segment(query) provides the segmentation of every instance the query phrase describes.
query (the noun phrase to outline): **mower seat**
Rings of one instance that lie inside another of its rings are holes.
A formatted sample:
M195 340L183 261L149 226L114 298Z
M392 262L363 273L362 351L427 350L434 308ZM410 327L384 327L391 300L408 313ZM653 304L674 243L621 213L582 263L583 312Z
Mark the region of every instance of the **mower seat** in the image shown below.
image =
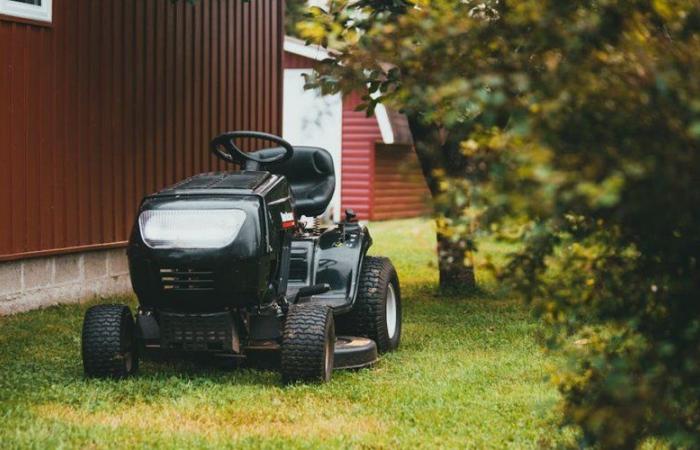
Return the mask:
M294 199L294 208L297 216L315 217L324 213L333 196L335 187L335 175L332 157L329 152L321 148L295 146L293 157L286 161L277 163L262 164L262 169L275 174L284 175L288 180ZM278 147L260 150L254 153L259 159L268 159L285 152L284 148Z

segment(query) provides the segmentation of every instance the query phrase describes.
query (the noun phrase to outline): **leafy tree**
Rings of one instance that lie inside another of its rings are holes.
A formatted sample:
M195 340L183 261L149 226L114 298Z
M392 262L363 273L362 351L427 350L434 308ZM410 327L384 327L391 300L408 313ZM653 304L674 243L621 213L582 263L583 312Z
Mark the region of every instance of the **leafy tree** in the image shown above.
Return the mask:
M461 85L461 74L472 69L475 62L453 57L468 50L464 34L475 22L468 16L462 16L466 9L448 2L436 2L421 10L414 9L409 2L401 0L385 1L333 1L329 11L311 7L314 20L301 23L299 30L305 38L337 50L337 57L319 68L319 76L309 80L309 87L320 87L325 93L364 91L366 102L360 106L371 115L377 103L381 101L401 110L408 118L422 170L433 199L437 229L440 282L442 287L475 286L473 267L470 256L474 246L472 235L473 222L463 213L469 204L464 177L471 169L461 146L473 126L455 107L439 99L449 93L471 88ZM461 101L463 112L476 104L471 105L474 95L467 95ZM457 26L451 30L438 29L441 25L453 20ZM472 94L480 90L474 85Z
M285 7L285 34L292 36L296 36L298 33L296 26L299 23L304 19L307 7L307 0L286 0Z
M700 3L692 0L589 0L562 2L555 0L484 1L454 0L335 0L328 10L313 9L314 18L299 28L308 40L334 47L338 56L324 65L309 83L331 92L364 89L369 113L379 100L407 113L423 170L436 202L443 282L452 283L465 252L474 248L471 231L474 224L516 244L508 264L497 273L532 303L547 324L547 343L570 357L554 377L563 395L565 420L581 427L581 445L599 445L606 448L632 448L655 436L677 447L700 447L700 188Z

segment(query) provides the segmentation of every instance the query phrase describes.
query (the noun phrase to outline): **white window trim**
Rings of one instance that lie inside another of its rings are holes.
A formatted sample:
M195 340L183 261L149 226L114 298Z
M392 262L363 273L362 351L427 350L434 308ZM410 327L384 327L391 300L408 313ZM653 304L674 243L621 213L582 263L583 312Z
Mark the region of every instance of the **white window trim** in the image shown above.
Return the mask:
M52 0L42 0L42 6L33 5L11 0L0 0L0 14L27 19L50 23L52 20Z

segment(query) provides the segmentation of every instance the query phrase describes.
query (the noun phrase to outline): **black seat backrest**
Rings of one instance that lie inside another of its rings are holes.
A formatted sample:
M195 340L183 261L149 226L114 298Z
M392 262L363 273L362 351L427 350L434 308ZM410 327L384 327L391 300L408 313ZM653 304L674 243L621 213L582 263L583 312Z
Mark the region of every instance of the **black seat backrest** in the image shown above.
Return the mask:
M321 148L313 147L299 147L295 146L292 158L280 163L262 164L262 169L277 174L284 175L288 180L294 199L295 211L297 216L314 217L323 214L331 200L335 189L335 175L332 157L329 152ZM281 147L258 150L255 154L258 158L269 159L285 151Z

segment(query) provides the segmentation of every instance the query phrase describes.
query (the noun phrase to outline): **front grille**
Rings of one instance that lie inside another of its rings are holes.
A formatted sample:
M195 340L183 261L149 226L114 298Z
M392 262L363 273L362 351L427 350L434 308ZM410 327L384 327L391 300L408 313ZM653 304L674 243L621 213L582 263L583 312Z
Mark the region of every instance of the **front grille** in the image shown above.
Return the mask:
M230 313L181 314L162 312L160 318L161 344L164 348L191 351L212 351L231 350L233 339L233 324Z
M214 291L214 272L195 269L177 268L161 268L159 273L163 290L170 291L205 292Z

